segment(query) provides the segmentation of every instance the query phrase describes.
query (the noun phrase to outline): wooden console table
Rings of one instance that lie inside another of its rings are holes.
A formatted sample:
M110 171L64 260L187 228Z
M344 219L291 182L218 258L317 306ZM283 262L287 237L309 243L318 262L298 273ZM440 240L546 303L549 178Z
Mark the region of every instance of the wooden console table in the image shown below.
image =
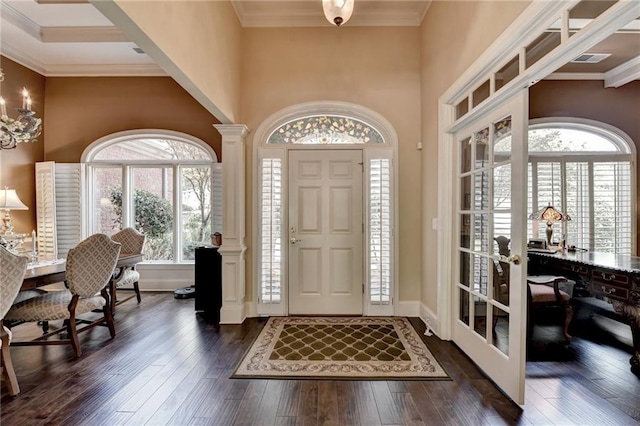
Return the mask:
M548 274L561 275L576 281L573 301L603 315L630 324L634 348L635 352L629 361L635 374L640 373L640 257L593 252L567 252L549 253L528 251L529 260L528 269L530 275Z

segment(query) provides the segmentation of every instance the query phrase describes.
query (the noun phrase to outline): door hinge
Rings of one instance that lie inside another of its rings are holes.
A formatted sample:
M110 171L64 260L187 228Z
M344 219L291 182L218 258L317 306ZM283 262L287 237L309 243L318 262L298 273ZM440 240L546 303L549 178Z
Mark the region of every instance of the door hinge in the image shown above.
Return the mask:
M362 294L365 294L365 285L363 282L362 287Z

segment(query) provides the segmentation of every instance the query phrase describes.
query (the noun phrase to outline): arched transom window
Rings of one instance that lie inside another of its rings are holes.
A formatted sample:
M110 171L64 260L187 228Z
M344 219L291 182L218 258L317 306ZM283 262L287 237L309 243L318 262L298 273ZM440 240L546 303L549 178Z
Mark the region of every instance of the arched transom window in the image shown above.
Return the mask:
M267 140L267 144L365 144L369 143L378 144L384 143L384 138L377 130L368 124L354 118L335 115L316 115L293 120L282 125L273 131Z

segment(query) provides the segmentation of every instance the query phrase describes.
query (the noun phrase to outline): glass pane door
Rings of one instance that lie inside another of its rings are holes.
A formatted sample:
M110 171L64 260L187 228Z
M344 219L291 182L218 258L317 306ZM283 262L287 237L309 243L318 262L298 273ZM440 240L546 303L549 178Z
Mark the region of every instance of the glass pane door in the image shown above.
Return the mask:
M455 255L459 273L454 295L456 302L454 328L454 341L515 401L521 403L524 398L524 357L526 321L526 293L524 285L526 266L524 251L524 222L526 202L526 151L525 147L527 96L524 92L492 113L454 132L458 155L457 181L458 193L457 201L458 229Z

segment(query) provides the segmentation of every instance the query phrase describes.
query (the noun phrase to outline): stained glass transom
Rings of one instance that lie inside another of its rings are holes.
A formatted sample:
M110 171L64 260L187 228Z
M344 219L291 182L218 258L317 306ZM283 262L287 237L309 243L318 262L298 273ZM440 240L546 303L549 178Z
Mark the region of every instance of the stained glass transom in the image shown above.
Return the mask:
M385 143L383 137L376 129L361 121L353 118L341 116L318 115L293 120L284 124L272 132L266 142L270 144L379 144Z

